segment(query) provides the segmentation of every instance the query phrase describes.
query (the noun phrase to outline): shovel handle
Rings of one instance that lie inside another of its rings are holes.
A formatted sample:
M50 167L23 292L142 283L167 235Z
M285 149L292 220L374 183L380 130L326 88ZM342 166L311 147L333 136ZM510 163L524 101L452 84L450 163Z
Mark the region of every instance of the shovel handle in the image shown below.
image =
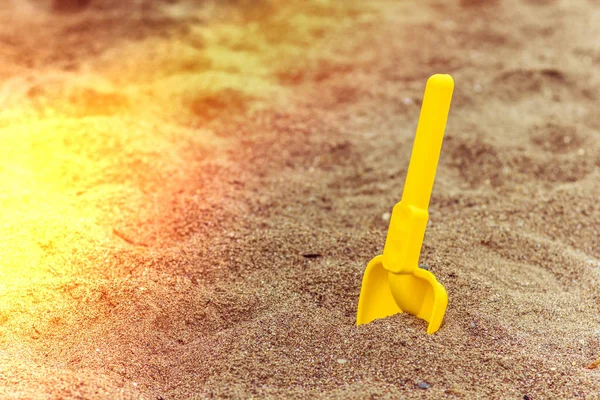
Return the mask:
M436 172L453 91L454 83L451 76L438 74L430 77L427 82L404 189L402 199L394 208L390 221L390 225L383 254L383 265L388 271L396 273L410 273L417 268L422 244L428 219L428 208Z
M429 204L439 158L453 92L454 84L451 76L438 74L429 78L426 87L413 147L408 171L401 201L416 208L427 210Z

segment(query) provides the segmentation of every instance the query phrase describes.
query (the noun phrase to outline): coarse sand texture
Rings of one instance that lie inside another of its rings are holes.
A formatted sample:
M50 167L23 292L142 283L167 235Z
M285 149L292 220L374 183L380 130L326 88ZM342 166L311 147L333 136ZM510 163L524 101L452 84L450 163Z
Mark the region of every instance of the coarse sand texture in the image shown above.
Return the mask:
M215 398L260 399L600 399L600 113L600 3L596 0L374 0L370 1L282 0L233 1L93 0L82 10L41 11L33 2L0 0L0 399L61 399L173 400ZM428 336L426 321L404 312L356 326L357 306L366 265L383 250L394 205L402 198L426 80L437 73L450 74L456 83L440 156L419 261L447 289L448 306L440 329Z

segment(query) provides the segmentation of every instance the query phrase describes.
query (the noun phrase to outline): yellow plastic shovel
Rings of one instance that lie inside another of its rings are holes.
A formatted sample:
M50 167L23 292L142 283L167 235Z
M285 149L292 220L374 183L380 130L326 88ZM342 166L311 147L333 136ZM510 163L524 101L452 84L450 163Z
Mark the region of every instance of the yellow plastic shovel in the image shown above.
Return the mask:
M440 153L454 86L453 78L449 75L432 75L427 83L404 189L401 201L394 206L383 254L372 259L365 270L357 311L357 326L404 311L423 319L429 323L427 331L431 335L438 330L442 322L448 302L446 290L430 271L417 267L428 219L428 207Z

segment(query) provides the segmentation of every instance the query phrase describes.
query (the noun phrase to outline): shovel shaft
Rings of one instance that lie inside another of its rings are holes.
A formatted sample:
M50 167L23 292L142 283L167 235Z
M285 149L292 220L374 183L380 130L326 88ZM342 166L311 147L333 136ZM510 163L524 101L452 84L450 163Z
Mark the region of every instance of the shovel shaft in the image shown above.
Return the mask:
M424 210L428 208L440 154L454 86L452 78L448 75L434 75L427 82L407 175L401 202L406 204Z
M401 201L394 208L391 219L383 255L383 265L389 272L400 273L411 273L417 267L422 244L428 219L428 208L436 172L451 101L454 85L452 78L448 75L433 75L427 82L406 180Z

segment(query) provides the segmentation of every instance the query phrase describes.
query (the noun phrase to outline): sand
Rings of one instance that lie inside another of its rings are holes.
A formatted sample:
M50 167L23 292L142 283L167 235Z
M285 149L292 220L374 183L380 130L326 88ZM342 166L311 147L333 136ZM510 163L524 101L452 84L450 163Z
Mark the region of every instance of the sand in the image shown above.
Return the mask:
M0 10L0 227L0 398L39 399L362 398L470 398L527 399L600 398L600 368L585 369L600 356L600 120L598 109L600 82L600 5L597 1L505 0L328 2L324 1L96 1L84 12L50 15L4 1ZM404 313L356 328L355 314L364 267L383 247L390 210L401 195L425 81L432 73L452 73L456 88L430 209L430 219L421 259L449 291L449 305L443 326L435 335L427 336L425 322Z

